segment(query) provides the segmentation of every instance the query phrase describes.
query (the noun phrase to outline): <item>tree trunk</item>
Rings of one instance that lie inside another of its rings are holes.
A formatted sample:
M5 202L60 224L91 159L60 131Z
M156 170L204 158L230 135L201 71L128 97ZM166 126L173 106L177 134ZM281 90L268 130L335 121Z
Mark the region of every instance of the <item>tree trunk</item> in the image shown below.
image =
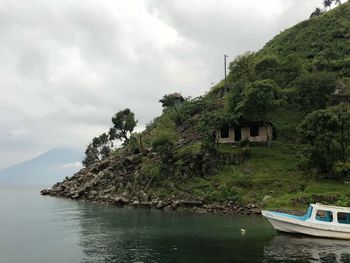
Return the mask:
M139 137L139 142L141 151L143 155L146 155L147 151L145 149L143 145L142 138L142 134L140 134Z

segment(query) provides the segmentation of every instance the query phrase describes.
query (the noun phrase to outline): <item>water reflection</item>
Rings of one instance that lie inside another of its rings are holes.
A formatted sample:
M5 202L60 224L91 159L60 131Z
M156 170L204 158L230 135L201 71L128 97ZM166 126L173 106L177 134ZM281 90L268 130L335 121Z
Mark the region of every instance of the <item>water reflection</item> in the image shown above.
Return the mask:
M264 249L264 262L350 262L350 242L348 241L327 239L322 239L307 237L279 234L273 238L273 240L266 245Z
M121 209L106 207L90 207L84 209L80 220L81 228L81 247L84 254L82 262L261 262L264 251L264 245L272 238L274 233L268 224L259 218L201 215L174 213L166 213L158 211ZM247 229L246 236L241 236L240 231L241 226Z
M80 262L199 262L250 262L350 262L350 242L346 241L322 239L277 234L268 222L259 217L198 215L182 213L167 213L159 211L126 209L105 206L86 204L80 204L79 209L80 249L83 254ZM240 233L241 228L246 229L246 233L243 237Z

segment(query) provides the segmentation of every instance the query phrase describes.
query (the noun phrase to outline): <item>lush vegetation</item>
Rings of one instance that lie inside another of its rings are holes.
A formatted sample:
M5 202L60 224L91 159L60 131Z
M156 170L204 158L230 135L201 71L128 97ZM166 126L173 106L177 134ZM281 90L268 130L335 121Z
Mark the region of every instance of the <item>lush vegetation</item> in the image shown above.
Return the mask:
M159 195L192 196L199 197L212 202L237 202L241 204L256 203L262 206L281 207L303 206L312 201L319 201L344 205L350 205L349 193L346 184L350 177L350 30L350 3L341 4L337 1L324 1L325 10L317 9L309 19L278 35L257 53L249 52L243 54L230 63L226 86L223 81L213 88L204 96L193 99L184 98L178 93L166 95L158 101L163 105L163 114L147 125L146 130L141 133L132 133L137 122L133 113L128 109L118 112L112 119L113 126L109 132L93 139L92 143L87 147L84 165L88 166L113 154L127 155L134 154L142 154L141 176L148 178L147 189ZM249 147L249 142L245 137L237 146L217 144L216 131L220 128L237 125L241 120L269 122L273 123L278 140L268 147ZM123 148L115 148L115 140L122 140ZM327 12L334 2L340 6Z
M108 134L104 133L97 137L93 138L91 143L88 146L85 152L85 157L83 161L83 165L87 167L109 156L115 145L115 140L124 141L125 144L127 144L130 138L131 134L136 126L137 122L135 119L134 113L131 112L130 109L124 109L115 114L112 118L113 125L110 129Z

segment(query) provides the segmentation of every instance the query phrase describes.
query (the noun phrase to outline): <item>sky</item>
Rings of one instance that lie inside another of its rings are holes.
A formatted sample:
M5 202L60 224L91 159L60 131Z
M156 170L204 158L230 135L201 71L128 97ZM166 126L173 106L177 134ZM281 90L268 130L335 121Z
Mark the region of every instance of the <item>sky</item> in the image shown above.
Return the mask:
M135 113L139 131L163 110L158 100L165 94L179 91L184 96L196 97L205 93L224 76L223 56L227 53L230 61L243 52L258 50L275 35L303 20L307 19L316 6L320 6L321 0L246 0L126 0L0 0L0 169L31 158L53 148L68 148L84 151L92 138L108 130L111 125L111 117L119 110L129 108Z

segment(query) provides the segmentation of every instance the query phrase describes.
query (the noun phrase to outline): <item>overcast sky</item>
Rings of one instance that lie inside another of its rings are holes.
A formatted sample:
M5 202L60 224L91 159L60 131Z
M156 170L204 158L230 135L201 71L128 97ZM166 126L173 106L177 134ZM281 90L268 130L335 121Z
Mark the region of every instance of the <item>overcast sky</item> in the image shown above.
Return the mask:
M277 33L309 17L310 13L320 4L321 0L245 0L79 0L0 0L0 75L1 79L0 106L0 168L19 162L56 147L74 148L83 151L91 138L107 130L111 125L110 118L119 110L129 107L134 111L139 122L138 130L162 112L158 101L164 94L177 91L186 96L197 96L203 94L223 77L223 55L228 53L230 61L243 52L258 50Z

